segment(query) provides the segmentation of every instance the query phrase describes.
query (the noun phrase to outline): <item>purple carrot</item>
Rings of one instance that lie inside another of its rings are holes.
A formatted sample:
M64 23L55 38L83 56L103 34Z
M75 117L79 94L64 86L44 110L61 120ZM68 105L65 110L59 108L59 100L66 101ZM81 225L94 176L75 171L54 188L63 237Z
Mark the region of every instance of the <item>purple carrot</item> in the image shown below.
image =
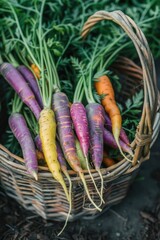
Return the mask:
M37 135L34 139L37 149L41 152L43 152L42 149L42 143L39 135Z
M41 109L38 104L32 91L21 74L20 73L12 64L8 63L2 63L0 66L0 72L6 80L13 88L17 93L21 99L31 110L34 114L37 120L38 120L40 115Z
M90 143L91 157L96 170L98 172L101 179L101 188L100 195L103 202L103 188L104 186L103 177L101 173L100 169L103 159L103 140L104 122L104 110L103 108L100 104L96 103L89 103L86 107L87 116L89 125Z
M26 122L22 114L18 113L12 113L9 118L9 125L14 135L18 141L21 147L26 168L29 174L30 174L35 177L36 181L38 179L37 174L38 170L38 166L36 152L34 143L29 130L27 126Z
M70 165L72 169L79 172L80 171L81 172L82 170L80 166L80 162L77 155L76 150L74 134L72 127L72 120L70 115L69 102L67 97L64 93L60 92L56 92L58 93L53 94L53 109L55 114L57 125L58 134L60 143L64 154Z
M88 155L89 145L89 130L87 117L86 112L86 110L82 103L73 103L71 106L70 111L72 120L74 125L75 131L79 140L83 153L85 157Z
M105 144L113 148L118 149L118 147L114 137L111 132L105 129L104 130L103 136L104 138L104 144ZM119 142L121 147L123 151L129 153L131 155L133 155L133 153L130 147L125 143L121 140Z
M128 145L130 145L129 140L123 128L121 128L120 135L121 136L119 136L122 141ZM105 113L105 125L107 129L111 132L112 132L112 126L111 121L108 115Z
M33 92L40 107L43 108L42 98L41 97L39 89L37 82L37 81L34 75L30 70L30 69L23 65L21 65L17 67L18 70L22 75L27 82L29 86Z
M86 108L89 126L90 140L91 156L96 170L99 171L103 158L103 141L104 123L104 110L102 106L100 104L96 103L91 103L86 106Z

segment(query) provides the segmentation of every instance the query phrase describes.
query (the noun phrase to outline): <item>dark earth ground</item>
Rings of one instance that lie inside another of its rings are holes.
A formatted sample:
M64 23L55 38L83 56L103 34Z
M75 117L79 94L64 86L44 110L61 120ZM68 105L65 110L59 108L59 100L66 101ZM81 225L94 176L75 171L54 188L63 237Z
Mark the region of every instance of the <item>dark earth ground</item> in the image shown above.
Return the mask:
M145 162L142 164L138 175L128 192L127 197L119 204L110 208L94 220L79 220L72 223L68 223L66 230L57 238L57 233L61 230L63 223L47 221L44 220L40 217L32 213L25 210L13 200L9 198L4 194L2 189L0 189L0 240L52 240L56 239L67 240L88 240L92 239L101 240L160 240L160 133L159 136L152 148L150 160ZM160 77L160 62L157 62L157 72ZM159 88L160 86L160 78L159 80Z

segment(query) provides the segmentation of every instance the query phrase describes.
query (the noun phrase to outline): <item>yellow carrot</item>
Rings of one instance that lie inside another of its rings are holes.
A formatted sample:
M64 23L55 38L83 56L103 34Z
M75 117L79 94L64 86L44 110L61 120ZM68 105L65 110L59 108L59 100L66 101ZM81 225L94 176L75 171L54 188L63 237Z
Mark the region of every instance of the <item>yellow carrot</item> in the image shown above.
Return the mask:
M41 112L39 120L40 136L42 143L42 147L43 153L49 169L51 172L54 178L60 183L63 188L65 193L68 200L69 202L70 200L69 195L67 189L67 188L60 170L60 165L57 158L56 141L55 142L56 136L56 124L55 120L54 113L51 109L43 109Z

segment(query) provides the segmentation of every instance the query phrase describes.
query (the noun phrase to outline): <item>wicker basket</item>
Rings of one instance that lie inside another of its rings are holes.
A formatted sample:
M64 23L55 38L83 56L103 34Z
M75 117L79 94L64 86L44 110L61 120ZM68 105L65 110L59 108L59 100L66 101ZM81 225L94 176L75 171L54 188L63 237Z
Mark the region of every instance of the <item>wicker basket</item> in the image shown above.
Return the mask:
M131 145L134 151L133 164L124 159L111 167L107 168L101 170L104 180L104 187L103 196L106 203L102 205L103 210L114 204L120 202L126 195L129 187L136 175L142 162L147 159L149 159L150 147L154 142L158 135L160 120L158 94L156 79L154 62L146 39L141 31L130 18L119 11L109 13L103 11L99 11L89 18L83 29L83 36L86 35L93 25L100 21L105 19L113 21L120 25L132 40L138 53L142 69L130 60L122 57L112 66L114 71L121 74L125 83L123 83L122 95L124 99L134 94L142 88L144 89L144 101L142 115L136 133L135 138ZM7 195L13 198L26 209L35 212L46 219L53 219L59 221L65 220L69 209L67 200L60 184L54 180L47 167L39 166L39 179L37 182L28 175L25 168L23 159L10 153L7 149L0 145L0 177L1 183ZM99 215L90 203L87 197L79 177L75 172L69 170L73 186L72 195L72 211L69 220L72 221L80 217L87 218L93 218ZM100 200L97 194L87 171L84 171L85 176L89 190L93 200L98 204ZM97 185L100 187L100 178L96 171L91 170Z

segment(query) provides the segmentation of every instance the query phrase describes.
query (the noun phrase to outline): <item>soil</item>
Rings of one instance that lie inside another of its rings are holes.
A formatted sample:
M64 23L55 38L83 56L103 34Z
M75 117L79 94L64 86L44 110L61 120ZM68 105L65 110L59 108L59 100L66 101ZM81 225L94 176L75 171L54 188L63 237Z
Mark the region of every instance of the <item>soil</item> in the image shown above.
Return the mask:
M142 164L138 175L134 182L129 189L127 197L119 204L110 208L94 220L79 220L68 224L64 232L58 237L57 235L63 226L63 223L47 221L36 215L31 212L27 211L13 200L5 195L2 189L0 189L0 240L52 240L56 239L67 240L88 240L92 239L99 240L160 240L160 148L159 150L160 142L160 134L151 151L151 155L149 160ZM160 65L158 61L157 66ZM160 84L160 78L159 80L159 86ZM160 77L160 72L158 74ZM160 71L158 67L158 71Z

